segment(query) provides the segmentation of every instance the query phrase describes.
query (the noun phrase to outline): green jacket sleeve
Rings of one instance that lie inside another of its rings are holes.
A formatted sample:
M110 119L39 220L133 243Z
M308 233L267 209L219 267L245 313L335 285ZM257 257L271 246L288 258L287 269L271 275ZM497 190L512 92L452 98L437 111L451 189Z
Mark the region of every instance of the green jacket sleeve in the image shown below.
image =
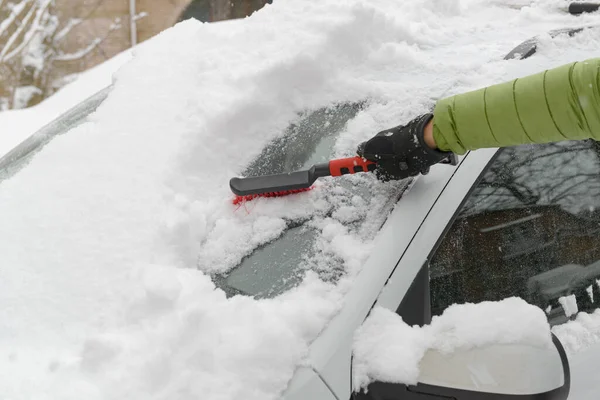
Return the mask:
M441 150L463 154L468 150L491 147L502 147L530 143L544 143L565 140L593 139L600 140L600 57L586 61L573 63L515 80L443 99L437 102L434 112L434 139Z

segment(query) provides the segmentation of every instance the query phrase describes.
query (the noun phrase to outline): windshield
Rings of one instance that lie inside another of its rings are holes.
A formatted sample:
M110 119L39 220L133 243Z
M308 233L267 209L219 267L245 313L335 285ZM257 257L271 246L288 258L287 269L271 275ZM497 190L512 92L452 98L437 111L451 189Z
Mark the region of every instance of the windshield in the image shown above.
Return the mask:
M95 111L100 104L106 99L111 88L109 87L102 90L71 109L58 118L42 128L20 144L0 159L0 182L12 176L28 163L34 155L56 136L65 133L84 122L85 118Z
M311 219L306 221L290 221L285 232L277 239L257 249L243 260L239 265L227 274L214 276L215 284L224 290L229 296L238 294L254 296L258 298L273 297L297 285L302 279L306 271L311 270L317 272L322 279L335 282L344 272L343 261L336 257L332 257L322 250L319 245L322 234ZM305 116L299 123L291 125L283 135L269 144L244 172L244 177L295 171L308 168L316 163L323 163L332 158L336 141L346 127L347 122L354 118L361 109L361 104L345 104L330 108L318 110ZM378 212L369 215L358 213L341 218L342 224L357 231L362 236L372 237L379 229L408 182L401 183L400 188L386 193L383 200L373 201L374 193L369 180L365 179L361 180L359 174L354 176L332 179L328 188L330 193L338 192L343 199L328 212L328 216L339 214L347 203L358 203L363 204L378 203Z
M322 227L315 222L315 217L302 220L288 220L285 232L275 240L257 248L226 274L213 276L216 285L224 290L228 296L239 294L260 298L276 296L300 283L308 269L317 272L320 278L329 281L335 281L345 273L344 261L322 248ZM308 168L314 164L326 162L333 157L336 141L346 128L346 124L360 112L363 105L358 103L340 105L315 111L302 116L299 121L289 126L282 136L270 142L256 159L248 165L241 175L252 176L294 171ZM335 179L329 182L324 197L331 203L323 218L333 218L365 240L372 239L385 221L389 212L409 182L397 183L391 186L379 185L377 190L372 187L373 180L358 174ZM32 158L53 138L70 130L83 123L90 114L95 111L108 95L109 87L86 100L37 132L14 149L0 160L0 182L12 176L29 163Z

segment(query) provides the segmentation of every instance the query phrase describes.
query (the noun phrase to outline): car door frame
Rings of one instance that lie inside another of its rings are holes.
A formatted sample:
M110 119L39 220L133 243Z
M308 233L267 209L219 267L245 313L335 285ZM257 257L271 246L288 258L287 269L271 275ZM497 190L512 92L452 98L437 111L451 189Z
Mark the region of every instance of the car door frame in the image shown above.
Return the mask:
M458 215L458 211L472 192L490 163L494 160L498 152L499 148L490 148L467 153L463 160L443 189L432 206L402 257L398 262L374 305L387 308L393 311L399 311L410 288L417 279L422 270L426 269L430 258L442 242ZM417 322L419 315L413 315L409 312L405 312L403 317ZM428 323L428 318L424 318L420 325ZM421 304L420 309L427 308L427 304Z

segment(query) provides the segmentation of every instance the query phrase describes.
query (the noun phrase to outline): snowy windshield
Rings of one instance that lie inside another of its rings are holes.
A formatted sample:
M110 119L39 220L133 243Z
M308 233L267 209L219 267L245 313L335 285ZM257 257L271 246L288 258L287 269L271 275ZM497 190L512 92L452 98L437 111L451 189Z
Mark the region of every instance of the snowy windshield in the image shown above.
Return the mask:
M347 271L343 259L323 246L323 220L330 220L365 239L372 238L382 225L393 205L409 182L395 183L383 189L372 191L373 179L357 176L348 176L336 180L318 189L315 198L325 203L323 208L296 218L292 216L285 219L285 227L280 235L256 248L243 258L239 264L223 273L213 274L214 283L229 296L239 294L253 296L258 298L273 297L299 284L307 271L315 271L322 280L334 282ZM284 132L266 145L255 159L249 163L241 175L250 176L288 172L305 169L317 163L324 163L334 157L336 142L348 124L364 107L364 103L344 103L301 114ZM22 169L52 139L84 123L86 119L109 96L109 87L86 100L40 130L0 160L0 181L7 179ZM254 201L241 206L237 212L252 219ZM368 205L374 206L373 212L368 213L363 209Z
M316 271L323 280L334 281L345 272L342 258L329 255L318 245L322 235L311 217L288 221L284 233L275 240L261 246L243 259L241 263L227 274L220 274L215 277L215 283L229 295L241 294L254 296L258 298L275 296L300 283L307 270ZM332 158L333 150L336 141L348 122L361 110L361 104L344 104L308 113L297 123L290 126L283 135L269 143L243 173L244 177L295 171L310 168L313 164L326 162ZM367 216L358 206L369 204L373 194L365 180L356 177L352 182L344 178L330 181L331 186L324 188L331 202L328 209L317 215L336 219L343 225L358 231L367 236L372 236L385 220L385 217L407 183L402 185L396 193L391 193L378 219L369 221L373 226L366 224ZM334 191L338 192L338 199L331 198Z

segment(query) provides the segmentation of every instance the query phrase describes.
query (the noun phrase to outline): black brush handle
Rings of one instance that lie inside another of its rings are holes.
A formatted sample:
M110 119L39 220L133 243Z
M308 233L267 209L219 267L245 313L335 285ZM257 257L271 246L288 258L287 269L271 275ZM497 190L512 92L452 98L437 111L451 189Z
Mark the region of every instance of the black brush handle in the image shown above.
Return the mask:
M230 187L233 193L240 196L278 192L303 189L310 187L316 179L314 175L314 166L310 170L300 171L290 173L261 176L257 177L239 178L234 178L230 179Z
M374 170L376 164L359 157L348 158L332 160L327 163L317 164L307 170L288 173L269 175L256 177L238 178L232 178L230 181L230 187L233 193L239 196L256 195L306 189L310 187L318 178L328 176L339 176L350 173L365 172Z
M568 9L569 13L575 15L579 15L585 13L589 13L597 11L600 7L600 3L575 2L574 2L570 4Z

